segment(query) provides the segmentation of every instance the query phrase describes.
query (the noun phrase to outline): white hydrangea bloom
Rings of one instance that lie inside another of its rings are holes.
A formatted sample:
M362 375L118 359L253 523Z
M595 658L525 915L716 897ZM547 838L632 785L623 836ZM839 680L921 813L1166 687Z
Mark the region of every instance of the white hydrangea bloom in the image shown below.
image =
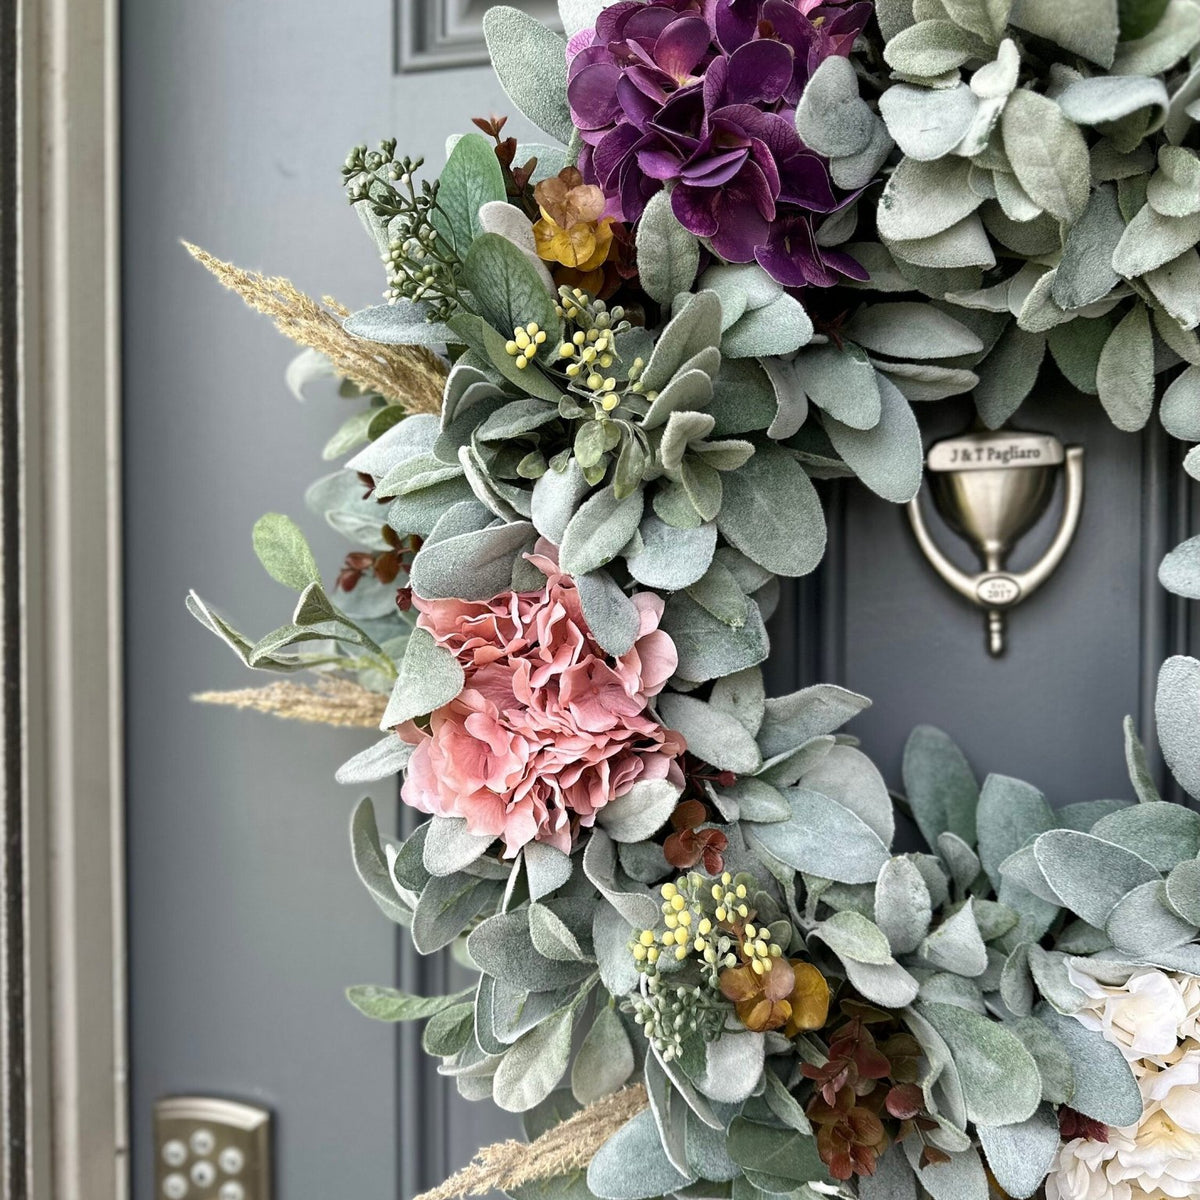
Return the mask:
M1134 1197L1167 1197L1177 1200L1200 1196L1200 1050L1192 1049L1174 1065L1162 1070L1148 1069L1139 1080L1145 1108L1141 1121L1127 1140L1123 1136L1116 1144L1116 1154L1105 1170L1110 1180L1132 1184Z
M1071 982L1089 997L1089 1004L1074 1016L1089 1028L1103 1033L1107 1040L1118 1046L1131 1062L1145 1058L1161 1058L1174 1053L1180 1038L1180 1028L1189 1018L1189 1008L1180 979L1153 968L1136 970L1122 986L1106 986L1068 961L1067 971Z
M1078 1138L1063 1145L1056 1163L1045 1182L1046 1200L1133 1200L1133 1190L1128 1182L1111 1180L1106 1169L1116 1156L1116 1139L1112 1138L1109 1143Z
M1077 1017L1084 1025L1097 1030L1125 1052L1137 1076L1145 1107L1137 1125L1108 1131L1108 1143L1078 1139L1064 1145L1046 1183L1046 1200L1187 1200L1200 1195L1200 982L1197 978L1147 970L1135 972L1123 988L1104 986L1071 966L1072 980L1092 1001ZM1167 1017L1175 1024L1167 1037Z

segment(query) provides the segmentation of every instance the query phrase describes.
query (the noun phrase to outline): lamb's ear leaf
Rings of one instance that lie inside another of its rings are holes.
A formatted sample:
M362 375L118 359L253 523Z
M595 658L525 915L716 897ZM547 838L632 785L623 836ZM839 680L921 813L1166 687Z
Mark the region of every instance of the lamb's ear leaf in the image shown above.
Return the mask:
M970 846L976 842L976 811L979 799L979 790L973 773L962 752L947 734L933 726L918 726L910 736L905 748L902 769L903 782L918 825L928 844L933 847L942 832L954 832Z
M653 1114L647 1109L639 1113L622 1127L597 1151L587 1169L587 1186L592 1195L602 1200L648 1200L675 1192L694 1181L674 1168L664 1151Z
M1001 119L1004 147L1020 185L1039 208L1064 221L1073 222L1082 215L1090 195L1090 164L1087 144L1078 126L1068 119L1055 101L1026 89L1018 89L1010 96Z
M1125 716L1123 724L1125 747L1125 757L1130 779L1138 799L1142 803L1153 803L1162 799L1148 766L1145 750L1139 737L1132 716Z
M672 693L665 693L658 699L659 709L664 724L682 733L692 753L721 770L733 771L741 775L753 775L762 764L761 754L753 737L735 717L693 697Z
M726 539L749 558L778 575L801 576L813 570L825 552L826 526L817 492L804 469L789 452L773 445L764 445L737 471L727 473L723 481L723 500L716 524Z
M667 821L679 801L679 789L667 780L639 780L623 795L609 802L597 815L597 824L606 831L614 841L626 843L639 843L651 838Z
M839 158L855 155L866 149L875 131L876 119L868 105L860 98L857 75L848 58L832 55L822 61L808 80L795 114L796 129L805 145L826 157Z
M629 652L636 640L640 621L640 610L606 570L599 569L575 578L585 622L589 630L602 649L616 658Z
M1010 20L1013 25L1048 40L1105 68L1112 66L1120 33L1117 0L1105 0L1102 4L1089 0L1063 0L1050 6L1035 0L1014 0Z
M545 1100L558 1084L567 1068L570 1056L575 1009L573 1005L543 1022L524 1034L509 1048L500 1062L493 1080L493 1098L498 1106L508 1112L525 1112Z
M988 1200L989 1188L985 1171L978 1152L973 1147L949 1152L949 1161L922 1169L919 1164L920 1146L912 1139L907 1139L901 1145L923 1188L933 1200Z
M1053 811L1041 792L1031 785L1010 777L992 774L985 779L980 795L977 811L978 850L982 865L997 890L1001 882L999 867L1002 862L1038 835L1057 826Z
M428 541L414 558L410 578L416 594L430 599L452 596L467 600L485 600L511 587L513 561L522 550L534 540L534 528L529 522L519 521L455 535L439 541Z
M564 570L575 576L583 575L605 565L619 554L637 532L643 513L644 496L640 489L623 498L617 497L611 485L592 495L578 508L565 527L561 544L560 562Z
M341 784L360 784L372 782L397 775L407 764L415 747L399 738L395 733L389 732L386 736L343 763L335 772L335 781Z
M822 423L836 451L865 485L882 497L894 503L906 503L914 497L919 489L923 472L924 454L919 428L909 403L903 394L888 377L877 372L876 379L882 405L880 419L871 429L861 430L845 425L825 413Z
M581 1104L586 1105L614 1092L623 1086L635 1069L635 1058L628 1034L620 1018L612 1007L606 1004L599 1008L590 1030L585 1037L572 1068L571 1077L572 1093Z
M537 126L564 144L571 142L575 132L567 99L566 40L523 11L507 6L494 6L484 14L483 26L490 56L498 78L507 95L524 115Z
M890 859L881 870L876 883L875 898L875 921L887 936L893 954L910 954L918 948L928 932L932 916L931 898L923 876L911 859L902 856Z
M916 1178L907 1158L902 1143L893 1143L876 1161L874 1174L860 1177L858 1184L858 1194L861 1200L916 1200L918 1195Z
M419 627L410 634L398 676L380 725L381 729L391 729L413 718L430 712L452 701L463 688L465 680L464 672L453 653L436 643L431 634Z
M1186 656L1174 656L1164 663L1159 675L1156 703L1156 714L1159 742L1168 765L1181 786L1195 799L1200 799L1200 740L1196 736L1196 714L1200 709L1200 661Z
M350 828L352 856L357 874L379 908L388 918L402 925L409 925L413 914L400 900L377 828L372 801L365 797L356 808L352 816Z
M1058 1122L1050 1105L1042 1105L1034 1115L1023 1122L1002 1126L979 1126L978 1133L985 1157L998 1182L1008 1195L1015 1197L1028 1197L1034 1194L1053 1165L1061 1144Z
M681 225L672 208L669 195L664 189L650 199L639 221L636 235L638 274L644 290L661 306L668 307L678 294L690 291L699 268L700 246L698 239Z
M1143 1102L1136 1078L1119 1047L1107 1041L1100 1032L1090 1030L1075 1019L1042 1005L1036 1016L1063 1044L1073 1066L1075 1086L1070 1105L1084 1115L1108 1125L1119 1127L1136 1124L1142 1116Z
M1141 884L1160 880L1160 873L1151 863L1132 851L1094 835L1059 829L1041 834L1033 844L1035 860L1053 892L1059 896L1063 905L1094 926L1102 928L1116 905L1128 892Z
M962 1081L968 1117L979 1125L1010 1124L1026 1120L1033 1115L1041 1099L1042 1085L1036 1062L1019 1039L998 1022L954 1005L923 1003L917 1009L946 1041L951 1050Z
M428 1019L460 1003L475 989L469 988L453 995L425 997L402 992L392 988L369 985L356 985L347 989L346 996L358 1011L373 1019L386 1022L401 1022Z

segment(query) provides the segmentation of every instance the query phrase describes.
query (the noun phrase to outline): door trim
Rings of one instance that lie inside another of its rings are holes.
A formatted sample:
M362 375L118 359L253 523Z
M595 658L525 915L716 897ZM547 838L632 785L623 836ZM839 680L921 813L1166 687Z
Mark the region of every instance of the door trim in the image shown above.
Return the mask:
M16 1200L120 1200L127 1196L126 1033L123 760L121 645L118 0L15 0L4 7L8 50L0 80L10 124L3 141L3 208L11 238L3 329L4 605L20 619L5 631L5 756L3 921L7 952L3 957L5 1195Z

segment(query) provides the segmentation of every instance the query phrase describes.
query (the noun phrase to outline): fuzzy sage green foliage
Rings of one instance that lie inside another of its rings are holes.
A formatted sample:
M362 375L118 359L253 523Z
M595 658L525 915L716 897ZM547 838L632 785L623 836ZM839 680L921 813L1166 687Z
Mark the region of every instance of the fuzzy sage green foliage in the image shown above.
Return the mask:
M1189 439L1200 421L1200 385L1192 368L1200 359L1200 254L1200 165L1194 136L1200 85L1200 7L1192 0L1120 5L1114 0L1075 0L1046 6L1022 0L898 0L886 4L884 62L892 69L879 100L879 112L901 154L877 204L878 250L909 283L948 310L968 310L987 345L968 363L982 378L975 394L981 417L994 428L1007 419L1033 388L1039 363L1048 354L1077 389L1097 395L1115 424L1126 430L1142 428L1152 413L1157 377L1169 384L1160 417L1170 433ZM798 122L812 104L822 111L857 112L858 80L829 59L803 100Z

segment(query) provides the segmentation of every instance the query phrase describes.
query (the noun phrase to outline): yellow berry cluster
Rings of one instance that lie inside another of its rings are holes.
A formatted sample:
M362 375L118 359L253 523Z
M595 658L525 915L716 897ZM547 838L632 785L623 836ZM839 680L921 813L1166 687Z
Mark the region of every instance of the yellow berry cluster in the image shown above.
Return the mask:
M769 928L751 923L755 913L747 902L749 892L745 883L738 882L727 872L715 883L695 873L661 885L663 929L644 929L630 946L632 954L640 969L654 973L664 954L679 963L694 954L712 973L747 961L758 975L766 971L769 959L782 956L782 948L773 941Z
M612 411L620 401L615 393L617 382L616 378L601 373L612 367L616 361L614 336L610 328L594 328L575 332L570 341L565 341L560 347L560 358L570 360L564 371L570 379L581 380L589 390L595 394L606 411Z
M513 338L506 342L506 352L515 358L517 368L524 370L535 357L539 349L547 340L547 333L535 322L530 321L525 327L515 327Z

